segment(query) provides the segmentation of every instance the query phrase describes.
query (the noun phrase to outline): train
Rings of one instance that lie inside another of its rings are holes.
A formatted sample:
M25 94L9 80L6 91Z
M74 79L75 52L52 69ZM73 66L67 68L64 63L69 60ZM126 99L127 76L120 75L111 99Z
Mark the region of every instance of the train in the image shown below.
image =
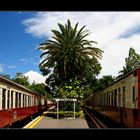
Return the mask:
M114 124L118 124L117 127L132 128L140 128L140 66L138 66L132 70L128 73L122 76L109 85L105 87L101 87L96 89L90 96L85 99L84 98L83 104L82 106L93 111L93 113L100 115L102 119L108 119L111 121L109 122L114 122Z
M7 128L18 122L19 122L29 117L31 117L36 114L38 114L46 110L47 110L47 97L33 91L21 85L16 83L13 81L2 76L0 76L0 128Z

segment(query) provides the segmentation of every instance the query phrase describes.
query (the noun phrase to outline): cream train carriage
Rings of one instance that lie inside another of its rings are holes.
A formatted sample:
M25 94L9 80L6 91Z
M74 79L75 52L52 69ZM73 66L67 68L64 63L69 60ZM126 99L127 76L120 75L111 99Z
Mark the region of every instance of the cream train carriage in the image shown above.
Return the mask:
M110 85L101 89L96 90L91 96L86 99L85 98L84 105L87 107L93 110L97 113L104 115L104 117L108 118L119 124L120 124L123 126L132 128L137 127L135 128L140 128L140 67L137 67L137 68L133 70L114 82Z
M11 125L16 122L31 116L35 114L46 109L46 97L42 96L37 93L34 92L29 89L25 88L25 87L18 84L6 78L0 76L0 128L7 127L10 125Z

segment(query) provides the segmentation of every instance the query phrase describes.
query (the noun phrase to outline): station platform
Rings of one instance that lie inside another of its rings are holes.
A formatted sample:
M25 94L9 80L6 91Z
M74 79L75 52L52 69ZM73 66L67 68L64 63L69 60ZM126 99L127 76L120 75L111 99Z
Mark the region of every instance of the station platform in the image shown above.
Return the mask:
M57 119L43 115L39 117L34 120L24 127L22 128L34 128L32 129L36 128L34 129L38 128L36 129L41 128L53 128L57 129L61 128L59 129L64 128L79 128L77 129L84 128L89 128L89 127L85 119L83 118L71 118Z

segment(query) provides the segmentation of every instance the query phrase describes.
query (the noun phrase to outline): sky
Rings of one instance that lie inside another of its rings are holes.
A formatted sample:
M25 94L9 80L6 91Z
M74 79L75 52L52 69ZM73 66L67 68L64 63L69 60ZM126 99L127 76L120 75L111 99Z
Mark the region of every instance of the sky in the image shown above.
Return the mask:
M68 12L62 11L63 12L47 11L42 12L34 11L1 11L0 14L0 74L5 74L10 75L11 78L15 76L18 71L29 77L29 82L31 83L35 80L36 83L44 83L46 77L42 76L39 70L38 65L41 61L40 56L42 52L39 50L37 50L39 44L44 42L45 40L50 39L53 35L51 31L53 29L59 30L57 23L65 24L69 18L73 26L77 23L79 23L78 28L79 29L85 25L86 25L85 30L89 30L91 32L87 39L92 40L98 42L97 46L93 46L99 48L104 51L102 59L98 61L101 63L102 69L100 73L99 78L104 75L108 75L117 76L119 71L122 70L125 63L125 59L128 55L130 47L135 49L136 53L140 54L140 12L97 12L93 11L85 12L84 11L72 12L73 11Z

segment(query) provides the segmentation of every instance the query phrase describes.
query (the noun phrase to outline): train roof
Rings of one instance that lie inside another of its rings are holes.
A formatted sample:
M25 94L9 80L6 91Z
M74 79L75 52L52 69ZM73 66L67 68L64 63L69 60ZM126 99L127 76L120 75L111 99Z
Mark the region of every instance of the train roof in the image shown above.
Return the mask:
M123 75L118 79L107 86L102 89L104 89L110 86L123 79L127 77L132 74L136 75L135 74L136 71L139 67L140 69L140 64L139 66L133 69L129 72L124 75Z
M22 90L30 92L32 94L36 94L34 95L42 96L40 94L29 89L21 85L16 83L10 79L6 78L2 76L0 76L0 83L2 81L3 82L16 87L22 89Z
M84 100L87 100L93 96L94 94L95 96L95 93L101 92L100 91L105 89L116 83L125 78L132 74L133 73L134 75L136 71L139 67L140 69L140 65L138 66L137 67L133 69L129 72L124 75L123 75L118 79L107 86L104 87L102 86L96 89L93 93L93 94L92 94L88 97Z

